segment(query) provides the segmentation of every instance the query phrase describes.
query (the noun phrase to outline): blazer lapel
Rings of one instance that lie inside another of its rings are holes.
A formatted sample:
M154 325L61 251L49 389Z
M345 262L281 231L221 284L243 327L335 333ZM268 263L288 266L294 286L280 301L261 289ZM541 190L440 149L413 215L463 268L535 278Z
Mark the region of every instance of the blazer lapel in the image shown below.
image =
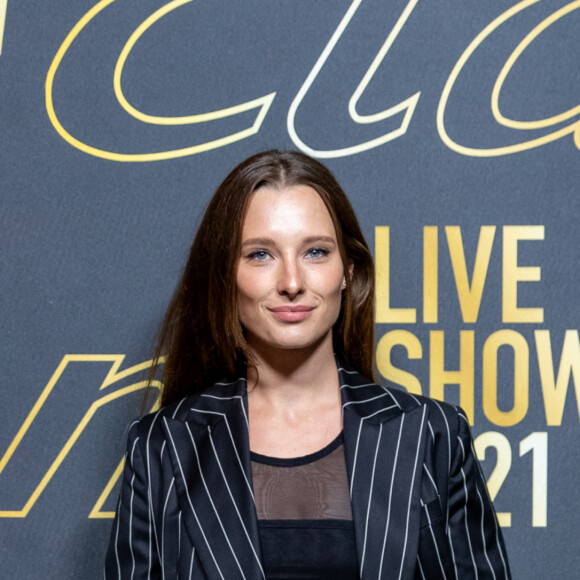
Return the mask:
M388 389L372 383L357 373L346 369L339 362L339 376L342 394L345 453L361 578L413 578L416 564L419 533L421 480L425 444L427 409L411 397L398 397Z
M343 411L345 453L361 578L413 578L416 563L420 517L421 478L426 435L427 409L411 397L400 396L346 368L338 362ZM203 394L186 399L179 417L162 419L185 525L208 578L245 578L255 580L265 577L262 566L256 512L252 488L245 386L245 379L229 384L216 384Z
M264 578L261 561L256 512L252 488L247 415L247 400L245 396L245 379L228 384L218 383L201 395L189 398L184 403L185 418L164 419L164 429L185 525L208 578L222 578L226 580L237 578L255 579Z

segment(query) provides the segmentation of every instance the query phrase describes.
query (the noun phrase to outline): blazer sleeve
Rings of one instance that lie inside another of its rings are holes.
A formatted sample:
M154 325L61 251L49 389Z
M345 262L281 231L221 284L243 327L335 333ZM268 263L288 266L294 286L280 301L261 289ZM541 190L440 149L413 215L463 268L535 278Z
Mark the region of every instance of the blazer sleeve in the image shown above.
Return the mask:
M457 579L474 578L481 580L509 580L511 576L502 534L496 516L494 508L487 491L486 483L474 450L470 428L466 415L458 409L456 437L452 433L450 467L448 493L448 528L449 540Z
M105 562L105 580L135 580L160 577L160 566L152 517L149 506L149 488L146 469L141 447L143 441L139 435L139 423L137 420L129 429L125 464L120 495Z

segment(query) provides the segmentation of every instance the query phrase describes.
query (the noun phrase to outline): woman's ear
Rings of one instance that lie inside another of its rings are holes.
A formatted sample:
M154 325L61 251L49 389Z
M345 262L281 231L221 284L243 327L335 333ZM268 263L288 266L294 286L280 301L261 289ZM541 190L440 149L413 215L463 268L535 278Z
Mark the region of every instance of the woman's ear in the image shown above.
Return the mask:
M343 277L342 285L342 289L345 289L347 284L346 283L346 276L348 276L350 282L351 279L352 281L352 277L354 269L354 265L351 261L348 266L348 271Z
M350 281L352 281L354 269L354 264L352 261L349 263L348 270L348 276Z

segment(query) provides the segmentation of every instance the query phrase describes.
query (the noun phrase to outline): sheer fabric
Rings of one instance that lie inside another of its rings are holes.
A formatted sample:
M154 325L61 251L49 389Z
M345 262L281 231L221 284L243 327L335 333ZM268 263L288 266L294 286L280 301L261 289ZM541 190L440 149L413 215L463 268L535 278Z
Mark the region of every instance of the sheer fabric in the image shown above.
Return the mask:
M316 453L299 458L287 459L272 458L252 453L252 472L258 519L272 520L279 519L288 520L321 519L352 520L345 461L341 434L325 448Z
M310 580L328 578L347 580L358 578L357 560L343 444L341 434L325 448L316 453L299 458L287 459L274 458L252 453L252 474L264 568L268 580Z

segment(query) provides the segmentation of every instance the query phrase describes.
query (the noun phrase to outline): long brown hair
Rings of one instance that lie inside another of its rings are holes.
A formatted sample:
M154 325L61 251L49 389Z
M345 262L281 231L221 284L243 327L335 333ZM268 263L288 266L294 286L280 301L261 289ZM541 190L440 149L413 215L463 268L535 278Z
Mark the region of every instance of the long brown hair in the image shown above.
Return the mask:
M257 154L240 163L222 182L208 205L190 251L183 274L168 308L159 336L150 379L152 380L161 357L165 357L162 379L164 384L161 403L167 405L193 393L202 391L218 380L225 378L233 380L247 361L252 361L237 313L236 284L236 269L240 250L242 227L250 195L261 187L290 187L294 185L311 186L324 201L335 227L339 249L346 273L352 265L352 274L346 276L346 287L339 317L334 328L334 349L351 366L367 377L373 377L374 327L373 313L374 297L374 267L371 255L350 202L331 172L319 162L302 153L273 150Z

